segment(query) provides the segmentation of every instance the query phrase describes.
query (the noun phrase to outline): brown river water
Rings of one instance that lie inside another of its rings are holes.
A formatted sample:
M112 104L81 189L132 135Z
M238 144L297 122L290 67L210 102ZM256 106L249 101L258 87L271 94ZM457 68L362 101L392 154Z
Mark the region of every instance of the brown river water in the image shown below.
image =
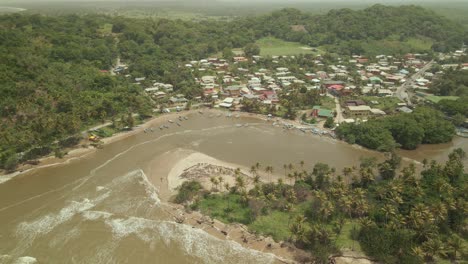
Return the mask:
M142 132L107 145L103 149L62 165L38 169L22 174L0 184L0 263L271 263L275 262L273 255L244 248L235 242L218 239L201 230L187 225L174 223L167 209L167 203L160 198L157 187L150 182L168 175L148 175L147 167L154 159L177 149L184 149L202 153L223 161L247 167L257 162L273 166L277 174L283 174L283 164L304 161L308 170L317 162L325 162L339 170L346 166L358 165L361 156L374 156L382 160L382 154L359 148L328 138L298 131L285 130L281 127L273 127L271 123L251 117L229 118L205 114L192 113L178 126L171 124L169 129L160 130L157 126L153 132L146 133ZM468 148L468 139L456 138L451 144L424 146L415 151L401 151L400 155L420 161L425 158L443 161L448 153L455 147ZM235 125L247 123L248 127L239 127Z

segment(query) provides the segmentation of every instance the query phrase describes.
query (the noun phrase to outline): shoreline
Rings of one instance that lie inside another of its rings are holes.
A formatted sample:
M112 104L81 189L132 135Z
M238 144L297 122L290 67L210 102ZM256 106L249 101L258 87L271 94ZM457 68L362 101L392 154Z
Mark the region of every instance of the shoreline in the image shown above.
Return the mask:
M25 163L19 165L15 171L7 173L5 170L0 170L0 184L10 180L17 176L39 169L48 167L64 165L74 160L83 158L84 157L95 152L98 149L92 146L85 148L79 145L66 149L67 153L63 158L55 158L52 154L38 159L39 163L34 165ZM173 112L156 116L149 119L145 122L135 127L130 131L125 131L119 132L109 137L103 138L101 140L103 146L107 145L134 135L149 127L159 122L165 122L176 116L184 116L202 111L205 113L220 114L229 113L234 114L234 112L217 109L203 109L194 109L186 111L177 112ZM287 120L280 117L275 117L269 118L264 115L260 114L245 112L235 112L236 115L243 117L256 118L270 123L277 122L281 122L284 124L291 124L297 127L305 126L298 121L294 120ZM369 149L356 144L350 144L344 141L325 136L317 135L312 133L308 133L317 139L324 140L329 140L335 143L347 145L355 149L363 150L369 153L376 153L383 156L384 153ZM417 165L421 165L421 162L413 158L402 156L403 160L413 163ZM298 129L291 129L291 131L298 131Z
M8 173L5 171L0 171L0 184L5 182L17 176L28 173L35 170L48 167L64 165L74 160L83 158L88 155L93 153L99 149L91 146L85 148L78 144L74 147L65 149L66 153L63 158L56 158L52 153L36 160L40 162L34 165L26 163L20 164L15 171ZM153 117L149 119L145 122L135 127L130 131L125 131L119 132L109 137L103 138L99 141L105 146L117 141L119 141L141 132L146 128L150 127L157 122L164 122L176 116L182 116L197 112L197 110L188 110L190 111L185 111L170 113Z
M174 222L181 224L185 224L202 230L214 237L224 240L229 240L237 243L245 248L255 250L264 253L272 254L279 263L299 263L296 258L312 258L311 254L303 250L297 248L292 244L282 241L276 242L269 236L265 236L253 233L248 230L248 227L239 223L224 223L198 211L187 210L183 205L172 202L171 198L177 193L176 188L180 186L183 182L190 180L196 180L202 184L205 189L210 190L211 188L210 178L216 170L216 176L221 176L225 179L224 183L229 183L232 187L235 182L234 169L241 168L241 175L250 179L253 177L248 172L248 168L220 160L202 153L185 149L178 149L163 154L163 158L161 161L160 156L154 158L145 170L150 183L158 189L158 195L164 205L167 209L166 212L172 216ZM266 176L262 174L261 181L268 182ZM165 164L166 169L161 169L161 164ZM252 186L251 181L247 181L247 186Z
M143 169L152 185L157 189L158 195L168 209L168 213L172 216L174 221L178 222L176 217L183 217L183 223L202 230L215 237L233 241L246 248L253 249L261 252L273 254L280 263L297 263L295 256L300 258L311 257L309 253L295 247L289 243L275 242L272 238L254 234L249 232L246 226L239 224L225 224L197 211L187 212L183 206L171 202L170 198L175 194L175 188L181 185L186 180L179 177L189 169L200 164L206 164L210 166L225 168L232 170L240 168L243 174L251 178L248 167L226 162L193 150L177 148L156 157ZM52 156L41 158L39 165L28 165L20 167L21 171L6 175L0 175L0 184L16 177L41 168L64 165L83 158L95 152L96 148L85 148L78 146L70 149L63 159L59 159ZM145 129L178 117L198 113L199 109L158 115L135 127L130 131L120 132L102 140L104 146L142 132ZM230 113L237 116L257 119L267 121L264 125L272 125L274 121L297 126L304 126L299 122L275 117L269 118L260 114L241 112L235 113L214 109L202 109L204 115ZM321 136L310 133L306 133L314 138L347 145L357 149L365 149L368 153L376 152L356 145L351 145L341 140ZM276 173L269 177L263 173L259 173L263 182L275 181L281 173ZM236 179L228 172L226 176L222 175L228 183L232 186ZM203 184L207 190L211 185L209 177L202 175ZM291 129L291 132L301 132L297 129ZM207 169L201 166L201 170ZM414 162L416 160L408 159Z

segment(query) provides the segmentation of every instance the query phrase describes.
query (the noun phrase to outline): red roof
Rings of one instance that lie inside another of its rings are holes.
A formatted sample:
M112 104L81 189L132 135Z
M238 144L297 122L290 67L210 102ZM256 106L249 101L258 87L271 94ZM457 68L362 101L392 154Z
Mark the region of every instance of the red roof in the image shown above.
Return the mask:
M263 91L262 94L267 97L275 94L275 92L270 90L265 90L267 91Z
M336 85L332 85L328 87L330 89L337 90L341 90L345 87L343 85L335 84Z

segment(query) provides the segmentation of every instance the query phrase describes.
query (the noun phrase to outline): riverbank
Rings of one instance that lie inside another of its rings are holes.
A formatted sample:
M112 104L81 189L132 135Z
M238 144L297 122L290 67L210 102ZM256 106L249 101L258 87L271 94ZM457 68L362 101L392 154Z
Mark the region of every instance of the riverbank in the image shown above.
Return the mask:
M83 145L87 145L91 143L84 139L84 144L78 144L73 147L65 149L66 154L61 158L56 158L53 154L37 159L37 164L25 163L19 165L16 170L12 172L0 171L0 183L7 181L19 175L31 172L38 169L54 166L58 166L67 164L72 161L83 158L88 155L91 154L97 150L97 148L91 146L83 147ZM177 118L179 116L184 116L198 112L195 110L188 110L190 111L179 112L175 112L157 116L152 118L128 131L119 132L109 137L103 138L100 140L103 146L122 140L128 137L132 136L152 127L157 126L161 123L168 122L168 120Z
M145 170L149 180L158 189L158 195L161 200L167 207L168 213L172 215L175 222L188 225L203 230L214 237L233 241L247 248L274 255L278 262L283 263L298 263L305 259L312 259L312 255L289 244L281 241L276 242L270 237L266 237L249 232L247 226L240 224L226 224L203 214L197 211L188 211L181 205L171 202L171 198L177 193L177 188L184 182L190 180L196 180L200 182L206 190L210 190L213 186L209 179L213 176L224 178L224 184L227 183L231 186L235 186L236 168L240 169L239 175L242 175L248 179L252 178L248 172L248 168L216 159L204 154L185 149L177 149L156 158L152 161ZM251 180L247 180L247 187L252 187ZM266 178L262 176L262 182L269 182Z

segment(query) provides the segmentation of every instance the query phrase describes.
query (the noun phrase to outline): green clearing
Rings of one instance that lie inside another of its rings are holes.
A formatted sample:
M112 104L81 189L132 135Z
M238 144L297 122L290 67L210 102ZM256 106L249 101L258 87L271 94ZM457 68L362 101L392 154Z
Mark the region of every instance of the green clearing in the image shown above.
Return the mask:
M225 223L237 222L244 224L249 224L251 221L251 210L247 207L242 204L240 195L236 194L218 195L220 194L212 194L201 200L198 206L200 210L203 214L211 215L212 217L217 219Z
M426 52L430 50L434 42L429 39L425 38L409 38L403 41L400 41L398 36L390 36L386 39L382 40L370 40L365 42L361 42L361 45L365 53L370 55L389 54L401 54L411 52Z
M431 50L432 44L433 46L433 41L429 39L417 38L410 38L403 42L403 43L416 50L420 50L422 51L427 50Z
M346 248L347 249L352 249L353 251L362 252L361 246L360 246L359 242L353 239L353 232L357 232L360 228L360 224L356 221L347 221L343 226L340 233L336 238L336 244L338 248L342 249Z
M113 25L109 23L105 23L107 24L103 24L98 30L99 33L106 35L108 35L112 33L112 29Z
M460 98L457 96L439 96L433 95L429 95L424 98L434 103L438 103L440 101L445 99L446 100L452 100L454 101Z
M265 37L256 41L256 44L261 48L260 55L263 56L284 56L288 55L309 54L316 54L320 52L310 50L313 49L305 45L295 42L289 42L285 41L272 37Z
M334 109L335 111L336 105L334 99L327 96L324 96L320 98L322 108L328 109L333 111Z
M286 240L291 237L291 233L289 229L289 225L290 219L291 214L287 212L274 211L266 215L264 215L257 218L253 223L249 225L249 229L257 233L270 236L276 241L282 241Z

